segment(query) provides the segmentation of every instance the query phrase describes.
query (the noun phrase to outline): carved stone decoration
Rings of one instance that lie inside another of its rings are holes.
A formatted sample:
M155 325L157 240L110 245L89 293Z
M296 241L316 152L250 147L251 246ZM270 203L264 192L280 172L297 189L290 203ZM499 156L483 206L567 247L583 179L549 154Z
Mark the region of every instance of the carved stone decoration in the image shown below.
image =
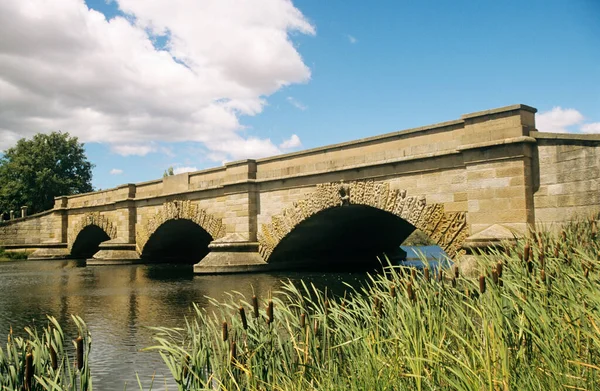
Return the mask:
M153 233L164 223L170 220L184 219L192 221L202 228L215 240L225 236L225 227L220 219L218 219L208 214L202 209L188 200L175 200L164 203L154 216L142 222L136 229L136 248L139 254L141 254L147 242Z
M466 222L466 212L445 213L443 204L427 204L424 196L408 196L406 190L392 190L387 182L364 181L342 182L336 183L326 183L317 185L316 189L305 198L294 203L290 208L283 210L281 214L271 217L271 224L262 224L258 231L259 249L260 254L266 262L279 243L298 225L312 216L326 209L348 205L363 205L373 207L396 215L402 218L429 236L444 249L449 256L453 257L461 251L462 245L468 234L468 226Z
M76 222L68 238L68 250L70 251L80 232L85 228L91 225L95 225L104 231L111 239L115 239L117 236L117 227L105 216L100 214L100 212L91 212L87 213Z
M350 203L350 187L349 185L344 183L342 179L338 190L340 197L340 201L342 206L351 204Z

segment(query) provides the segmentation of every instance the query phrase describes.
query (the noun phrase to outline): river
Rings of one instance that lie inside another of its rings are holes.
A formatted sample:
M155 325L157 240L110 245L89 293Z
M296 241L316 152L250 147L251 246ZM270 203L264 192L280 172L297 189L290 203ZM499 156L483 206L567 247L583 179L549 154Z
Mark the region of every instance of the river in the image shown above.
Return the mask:
M225 301L227 292L238 291L250 298L254 291L260 299L281 288L283 281L314 283L317 287L342 292L347 282L358 287L365 279L366 273L300 273L286 272L261 274L209 275L193 275L192 266L167 264L85 267L83 263L75 261L16 261L0 263L0 341L5 341L11 325L17 334L24 335L23 326L46 326L46 315L55 316L63 326L66 335L77 337L70 315L75 313L84 319L92 333L92 348L90 359L94 390L124 390L138 390L136 372L141 378L145 390L149 388L152 376L156 375L152 390L176 389L160 356L154 352L142 352L141 349L153 345L151 326L177 327L184 325L184 316L190 316L193 302L204 308L208 305L208 297Z

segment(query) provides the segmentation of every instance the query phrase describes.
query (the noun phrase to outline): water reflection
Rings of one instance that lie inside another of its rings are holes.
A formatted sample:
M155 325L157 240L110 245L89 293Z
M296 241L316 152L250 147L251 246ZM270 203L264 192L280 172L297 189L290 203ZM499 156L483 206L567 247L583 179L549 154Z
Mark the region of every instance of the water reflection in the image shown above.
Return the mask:
M128 389L137 389L136 372L148 388L152 374L156 371L157 379L154 390L164 389L164 379L169 377L168 372L157 353L139 352L142 348L152 345L152 333L148 326L161 326L174 327L182 325L184 317L192 314L192 302L206 308L209 304L208 296L223 302L227 297L227 292L237 291L249 298L254 292L260 297L267 297L270 293L281 289L283 281L314 283L318 287L340 292L345 289L344 283L359 284L365 279L365 273L289 273L218 275L193 276L191 265L141 265L98 267L83 267L83 263L75 261L24 261L0 263L0 339L4 341L11 325L17 334L23 334L23 325L46 325L46 314L56 317L65 328L66 335L75 336L76 332L70 318L71 313L82 317L91 329L93 339L91 357L92 372L95 390L108 390L121 389L128 383ZM170 382L169 389L174 389L174 385Z

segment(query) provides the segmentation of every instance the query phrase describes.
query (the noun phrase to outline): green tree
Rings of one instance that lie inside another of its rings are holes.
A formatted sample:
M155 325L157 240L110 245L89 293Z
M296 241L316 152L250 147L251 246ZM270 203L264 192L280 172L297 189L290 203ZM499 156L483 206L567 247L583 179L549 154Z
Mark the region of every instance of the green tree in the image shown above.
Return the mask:
M402 244L408 246L424 246L435 245L437 244L430 239L427 235L418 229L415 229L405 240Z
M70 195L92 191L91 179L93 166L87 159L84 152L83 143L79 143L77 137L70 137L68 133L53 132L49 134L36 134L30 141L24 138L19 140L15 146L6 150L0 160L0 211L19 210L21 206L27 206L29 213L35 213L50 209L54 206L54 197L62 195Z
M173 176L174 174L174 170L172 166L171 166L166 170L165 170L163 174L163 179L164 177Z

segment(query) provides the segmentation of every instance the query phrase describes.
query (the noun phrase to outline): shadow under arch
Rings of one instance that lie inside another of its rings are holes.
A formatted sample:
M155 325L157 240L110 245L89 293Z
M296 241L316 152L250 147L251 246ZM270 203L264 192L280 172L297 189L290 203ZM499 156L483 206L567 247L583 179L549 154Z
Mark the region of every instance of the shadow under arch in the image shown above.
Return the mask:
M301 244L309 248L312 244L293 237L302 236L314 238L314 243L324 241L317 237L316 232L323 233L318 226L330 224L329 220L340 218L347 224L373 240L365 246L364 253L371 253L376 246L382 252L388 251L392 245L399 244L416 228L420 229L444 250L449 257L453 258L462 252L462 246L468 235L468 226L466 220L466 212L445 212L443 203L427 204L425 196L408 196L406 190L392 189L388 182L358 181L342 183L329 183L319 184L314 191L277 215L272 216L270 224L262 224L258 234L260 254L267 263L280 262L287 256L292 254L290 247L300 251ZM349 242L360 236L346 234L346 239L340 241L341 245L336 245L338 250L343 247L361 250L359 245ZM350 217L353 210L363 219L369 222L367 229ZM326 238L323 246L334 246L333 241ZM347 228L340 224L339 232L345 232ZM329 229L328 233L336 235L335 230ZM296 229L301 230L300 236L295 233ZM378 225L387 229L377 229ZM392 239L397 234L398 240Z
M72 245L70 253L72 258L77 259L88 259L93 257L93 255L99 251L99 246L102 242L112 239L107 232L106 232L100 227L94 224L90 224L82 228L77 235Z
M197 263L209 253L208 244L214 239L209 233L194 221L186 219L172 219L164 222L152 233L145 244L141 253L142 260L149 263L180 263L193 264Z
M349 205L330 208L319 212L298 224L288 235L281 240L272 253L268 263L281 265L287 263L307 269L340 269L349 270L369 268L378 266L381 262L377 258L385 253L389 258L399 254L399 246L415 229L414 225L393 214L367 205Z

